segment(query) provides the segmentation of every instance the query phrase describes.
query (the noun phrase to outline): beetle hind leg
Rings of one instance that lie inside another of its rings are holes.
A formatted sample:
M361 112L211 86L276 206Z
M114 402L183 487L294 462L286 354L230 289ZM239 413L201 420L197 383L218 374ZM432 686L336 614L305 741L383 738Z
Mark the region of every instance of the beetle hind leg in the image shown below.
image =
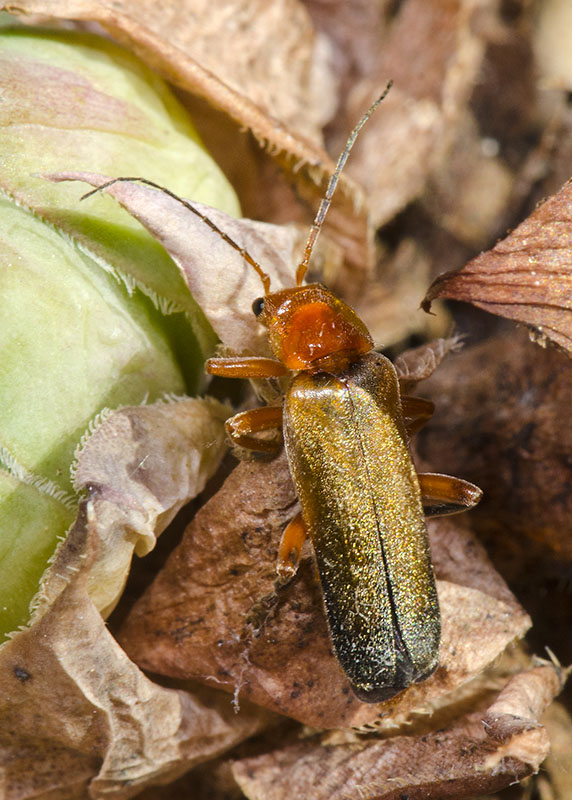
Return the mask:
M426 517L436 517L459 513L467 510L477 505L483 494L481 489L467 481L446 475L434 473L419 473L418 477L421 491L424 511Z
M303 543L307 537L307 529L300 511L288 524L283 532L279 548L276 569L279 584L283 585L289 582L293 578L297 571L299 565Z

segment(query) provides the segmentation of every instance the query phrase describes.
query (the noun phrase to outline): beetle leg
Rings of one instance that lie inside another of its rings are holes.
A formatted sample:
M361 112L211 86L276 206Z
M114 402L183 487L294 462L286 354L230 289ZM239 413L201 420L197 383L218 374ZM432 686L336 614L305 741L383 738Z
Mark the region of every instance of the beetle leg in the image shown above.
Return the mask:
M307 536L307 529L300 511L284 529L279 547L276 570L280 584L284 584L291 580L296 573L299 564L302 546Z
M261 452L273 453L277 451L281 445L281 440L263 439L250 435L254 433L276 429L281 431L283 410L281 406L265 406L238 413L225 422L226 430L233 443L241 447Z
M207 360L205 367L206 373L232 378L264 378L279 377L288 374L289 370L279 361L275 359L262 357L256 357L211 358Z
M473 484L458 478L436 473L419 473L418 477L421 491L425 517L435 517L458 513L474 507L480 501L483 491Z
M401 397L402 407L406 431L411 436L421 429L434 413L435 407L431 401L421 398L406 395Z

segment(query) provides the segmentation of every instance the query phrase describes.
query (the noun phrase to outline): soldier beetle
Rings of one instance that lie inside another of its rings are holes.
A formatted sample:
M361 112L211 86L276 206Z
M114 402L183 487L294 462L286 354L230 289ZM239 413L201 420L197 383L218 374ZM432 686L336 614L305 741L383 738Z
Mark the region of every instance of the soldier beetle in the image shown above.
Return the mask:
M302 511L285 528L278 551L277 570L279 582L285 583L296 574L303 542L309 532L313 544L328 625L335 654L357 697L364 702L379 703L432 675L439 663L440 613L424 518L464 511L479 502L482 490L466 481L435 473L417 474L409 451L408 438L433 415L433 403L401 394L398 376L390 361L374 350L374 343L365 325L353 310L321 284L302 285L310 258L344 165L361 128L386 95L390 85L364 115L348 139L315 217L293 287L271 293L269 276L247 252L192 205L145 179L118 178L94 191L100 191L116 181L138 180L166 192L183 204L240 253L259 275L265 293L252 304L255 316L266 327L274 358L250 357L210 358L205 369L211 374L235 378L289 378L282 405L270 405L238 413L226 422L228 435L234 444L257 452L276 452L283 443L257 436L260 432L280 429Z

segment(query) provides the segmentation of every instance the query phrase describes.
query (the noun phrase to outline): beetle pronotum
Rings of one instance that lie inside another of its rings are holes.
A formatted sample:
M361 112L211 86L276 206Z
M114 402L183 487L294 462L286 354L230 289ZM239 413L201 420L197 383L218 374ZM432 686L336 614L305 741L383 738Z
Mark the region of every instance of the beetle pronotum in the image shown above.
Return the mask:
M373 349L375 345L365 325L351 308L320 284L303 285L309 261L343 167L361 127L386 95L391 85L369 109L353 131L339 159L308 236L294 287L271 293L269 277L253 257L190 203L146 179L118 178L94 190L99 191L118 181L139 181L162 190L183 204L240 253L261 278L264 295L253 302L253 312L267 329L274 358L254 357L211 358L205 367L210 374L241 378L269 378L291 376L281 405L264 406L237 414L226 422L229 437L237 445L257 451L275 452L282 444L255 434L282 428L284 443L302 511L285 528L278 553L277 573L283 583L295 575L303 542L308 532L313 543L329 629L336 656L359 700L379 703L431 675L439 663L440 615L424 517L455 513L474 506L482 495L477 487L459 479L433 473L417 474L409 453L408 437L431 417L433 403L400 394L399 380L391 362Z

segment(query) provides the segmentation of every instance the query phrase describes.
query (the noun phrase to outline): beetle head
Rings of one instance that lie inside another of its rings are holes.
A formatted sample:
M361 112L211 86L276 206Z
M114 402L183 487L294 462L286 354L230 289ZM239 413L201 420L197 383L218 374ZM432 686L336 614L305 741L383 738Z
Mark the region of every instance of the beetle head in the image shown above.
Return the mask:
M309 284L271 293L254 301L253 310L259 320L268 330L270 344L274 354L290 369L297 370L325 368L331 363L347 362L372 349L373 342L367 328L351 308L320 284Z

